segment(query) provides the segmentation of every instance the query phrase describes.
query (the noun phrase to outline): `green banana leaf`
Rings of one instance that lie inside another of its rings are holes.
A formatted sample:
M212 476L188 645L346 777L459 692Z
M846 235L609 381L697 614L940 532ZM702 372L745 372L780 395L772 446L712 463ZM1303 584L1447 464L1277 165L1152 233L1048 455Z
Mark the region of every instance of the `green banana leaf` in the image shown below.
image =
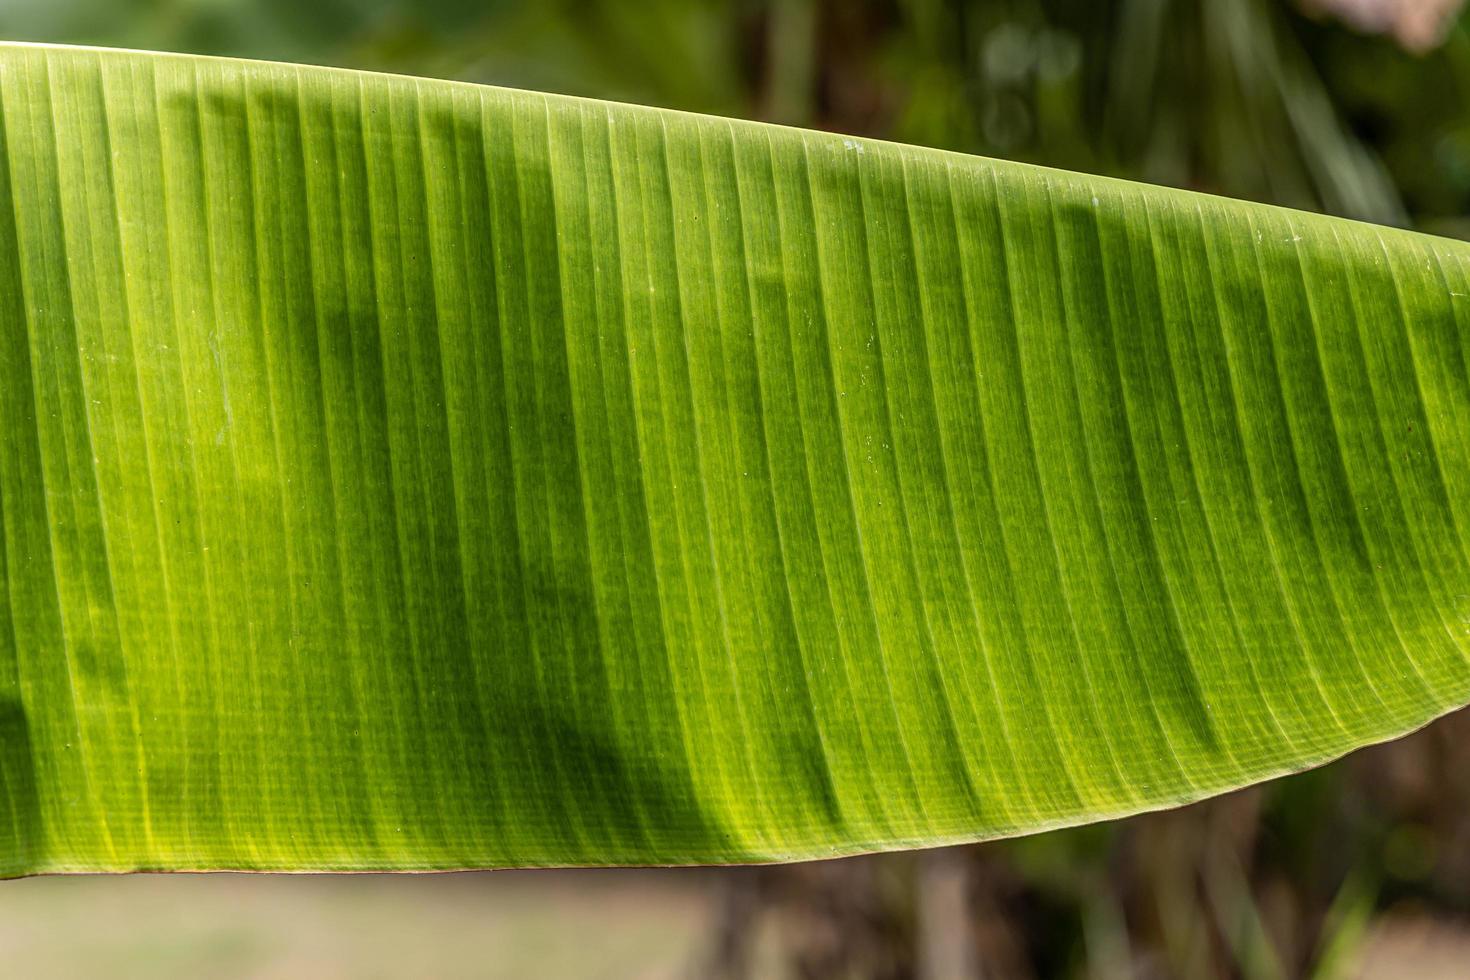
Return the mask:
M1470 248L1457 242L1195 194L873 141L466 84L169 55L4 44L0 70L0 872L165 869L384 869L771 861L990 838L1166 807L1318 763L1406 731L1470 700Z

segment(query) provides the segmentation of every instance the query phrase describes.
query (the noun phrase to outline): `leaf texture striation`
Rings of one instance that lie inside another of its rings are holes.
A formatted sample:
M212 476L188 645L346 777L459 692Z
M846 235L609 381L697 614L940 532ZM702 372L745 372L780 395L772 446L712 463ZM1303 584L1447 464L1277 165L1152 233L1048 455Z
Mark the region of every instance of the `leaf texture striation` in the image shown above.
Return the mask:
M541 94L324 69L116 51L1 45L0 71L0 871L392 869L781 860L995 837L1169 806L1308 766L1408 730L1470 699L1470 245L1179 191L879 142Z

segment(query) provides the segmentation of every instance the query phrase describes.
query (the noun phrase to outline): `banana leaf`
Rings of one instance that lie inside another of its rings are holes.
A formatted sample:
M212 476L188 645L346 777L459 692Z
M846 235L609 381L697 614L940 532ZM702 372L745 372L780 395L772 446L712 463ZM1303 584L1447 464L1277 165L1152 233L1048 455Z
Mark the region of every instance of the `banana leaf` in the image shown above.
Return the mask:
M566 97L327 69L90 49L1 45L0 76L0 873L165 869L340 870L773 861L996 838L1171 806L1314 765L1412 729L1470 700L1470 245L1182 191L880 142Z

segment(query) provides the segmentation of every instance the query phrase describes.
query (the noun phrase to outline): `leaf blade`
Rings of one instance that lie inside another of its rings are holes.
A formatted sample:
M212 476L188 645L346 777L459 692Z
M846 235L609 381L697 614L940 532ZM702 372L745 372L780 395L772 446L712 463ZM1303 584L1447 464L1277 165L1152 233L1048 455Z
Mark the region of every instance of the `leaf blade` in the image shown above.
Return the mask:
M1426 722L1470 697L1470 377L1462 244L1181 192L895 145L574 99L314 68L6 44L0 47L0 434L6 630L0 631L8 871L162 868L344 869L772 860L999 836L1166 806L1320 762Z

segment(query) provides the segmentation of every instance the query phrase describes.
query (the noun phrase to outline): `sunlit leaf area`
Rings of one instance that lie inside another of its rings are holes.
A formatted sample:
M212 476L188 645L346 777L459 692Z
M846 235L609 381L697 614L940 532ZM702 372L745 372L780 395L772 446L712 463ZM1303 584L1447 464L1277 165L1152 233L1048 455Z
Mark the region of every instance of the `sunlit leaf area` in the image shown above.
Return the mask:
M0 44L0 576L1 866L9 875L89 871L369 871L695 864L687 869L499 871L439 876L43 878L0 885L14 955L26 974L273 975L612 976L1452 976L1467 953L1470 853L1463 715L1470 682L1470 249L1459 241L1470 187L1470 42L1455 2L1130 0L1126 3L12 4L0 8L3 38L159 51Z

